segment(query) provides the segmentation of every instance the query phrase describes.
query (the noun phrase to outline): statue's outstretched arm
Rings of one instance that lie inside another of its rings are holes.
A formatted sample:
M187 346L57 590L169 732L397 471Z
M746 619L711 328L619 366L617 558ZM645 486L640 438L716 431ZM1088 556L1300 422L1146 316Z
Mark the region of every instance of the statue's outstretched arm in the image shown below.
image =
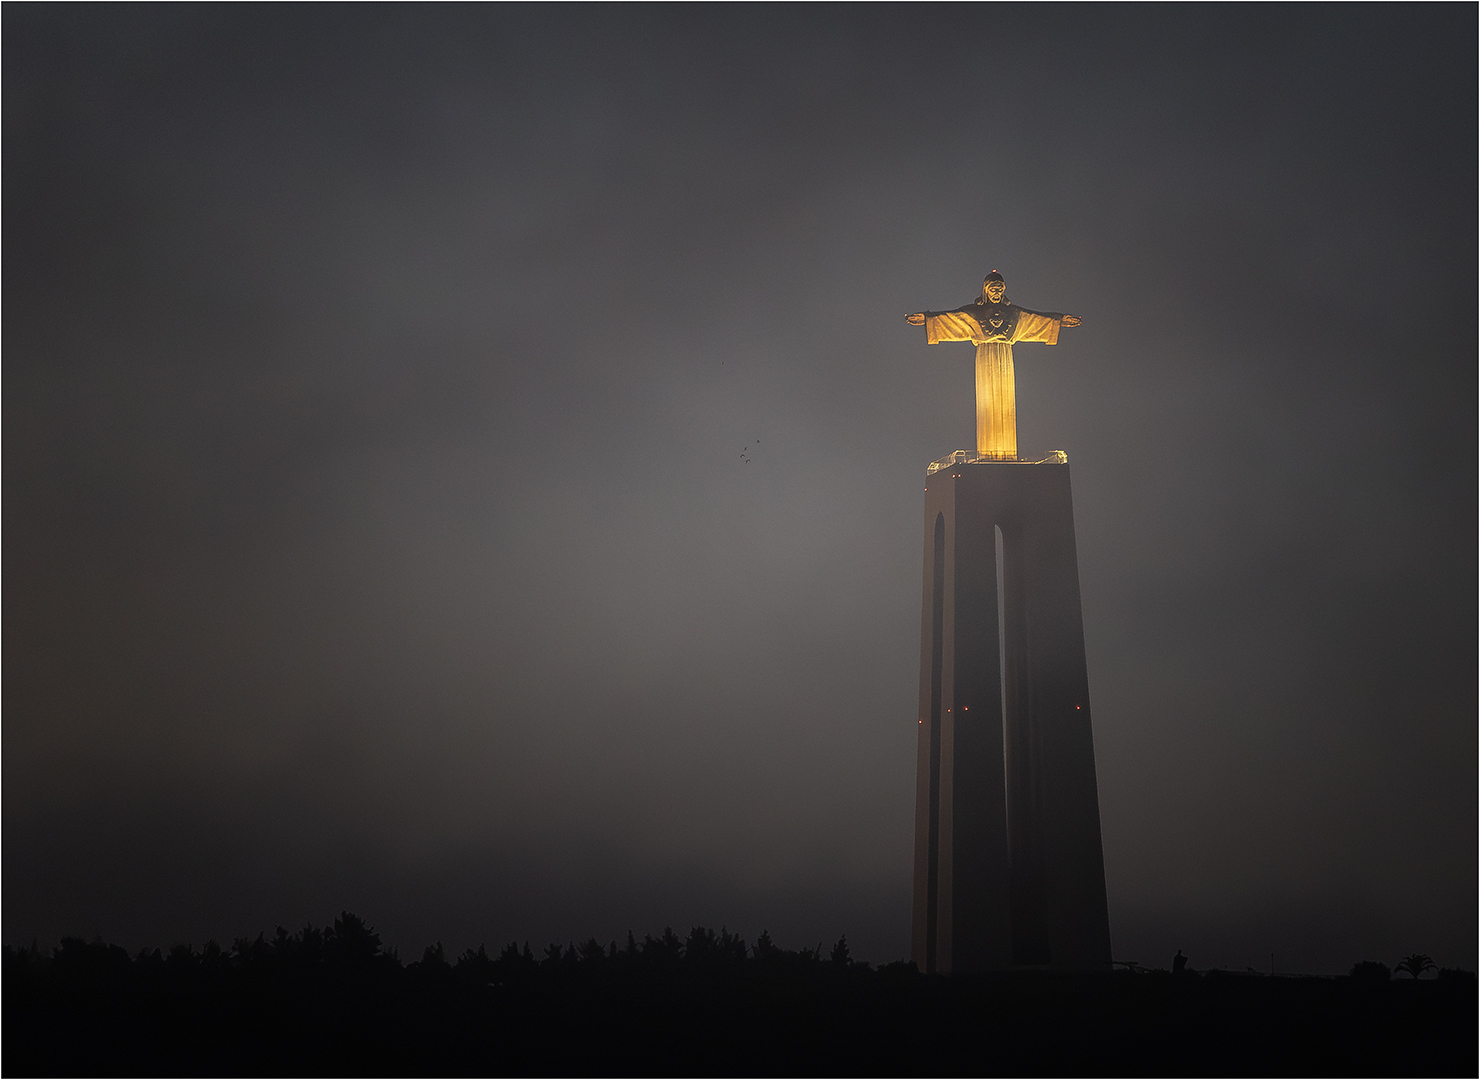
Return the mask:
M981 329L980 324L972 314L958 310L951 312L920 312L907 315L906 319L909 324L926 327L927 344L954 341L980 341Z
M1082 320L1079 316L1057 312L1041 312L1025 308L1020 305L1016 305L1020 310L1029 314L1058 321L1065 327L1073 327L1081 325Z
M1079 317L1057 312L1036 312L1029 309L1019 308L1019 314L1014 328L1012 341L1017 342L1038 342L1053 345L1057 343L1061 328L1080 325Z
M968 304L959 309L948 311L928 311L912 313L905 316L906 320L909 324L918 326L926 325L927 317L945 315L956 315L973 308L975 304Z

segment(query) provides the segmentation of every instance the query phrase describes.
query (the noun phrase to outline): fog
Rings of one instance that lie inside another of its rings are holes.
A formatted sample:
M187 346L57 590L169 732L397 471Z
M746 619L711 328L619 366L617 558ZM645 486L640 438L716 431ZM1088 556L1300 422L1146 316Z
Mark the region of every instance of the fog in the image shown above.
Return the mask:
M1328 972L1421 949L1446 966L1477 964L1475 9L1267 9L7 8L5 12L4 941L100 935L133 947L239 936L357 911L410 959L434 939L461 948L717 926L799 947L847 934L855 955L883 962L908 953L924 466L973 438L971 349L927 345L903 314L965 304L995 267L1017 303L1084 317L1056 346L1016 349L1022 454L1065 449L1071 463L1115 958L1286 970Z

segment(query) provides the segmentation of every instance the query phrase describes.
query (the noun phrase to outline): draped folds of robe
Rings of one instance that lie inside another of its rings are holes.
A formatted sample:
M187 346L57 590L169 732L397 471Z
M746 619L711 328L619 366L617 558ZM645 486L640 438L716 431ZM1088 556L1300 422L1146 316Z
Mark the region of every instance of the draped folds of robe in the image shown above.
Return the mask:
M1013 343L1021 341L1055 345L1063 316L1059 313L1038 313L1007 302L995 305L985 298L953 311L926 313L927 344L955 341L971 341L977 345L975 368L978 457L1016 461L1017 453Z

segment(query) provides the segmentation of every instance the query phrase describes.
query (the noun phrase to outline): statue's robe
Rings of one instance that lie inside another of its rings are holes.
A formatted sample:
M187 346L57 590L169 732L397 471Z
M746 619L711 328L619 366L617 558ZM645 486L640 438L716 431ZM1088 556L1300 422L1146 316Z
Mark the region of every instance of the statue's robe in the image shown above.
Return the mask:
M1012 345L1017 342L1038 342L1055 345L1063 317L1062 313L1038 313L1005 301L995 305L985 298L952 311L926 313L927 344L955 341L971 341L977 345L975 367L977 414L977 448L978 456L1009 461L1017 458L1014 367Z

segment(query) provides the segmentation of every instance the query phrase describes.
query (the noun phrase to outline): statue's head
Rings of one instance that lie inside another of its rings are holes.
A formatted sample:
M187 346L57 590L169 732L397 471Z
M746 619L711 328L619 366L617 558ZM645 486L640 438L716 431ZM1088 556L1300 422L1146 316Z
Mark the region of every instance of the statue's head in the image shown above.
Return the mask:
M983 297L988 303L999 304L1003 302L1005 295L1005 280L1001 274L994 269L985 278L983 284Z

